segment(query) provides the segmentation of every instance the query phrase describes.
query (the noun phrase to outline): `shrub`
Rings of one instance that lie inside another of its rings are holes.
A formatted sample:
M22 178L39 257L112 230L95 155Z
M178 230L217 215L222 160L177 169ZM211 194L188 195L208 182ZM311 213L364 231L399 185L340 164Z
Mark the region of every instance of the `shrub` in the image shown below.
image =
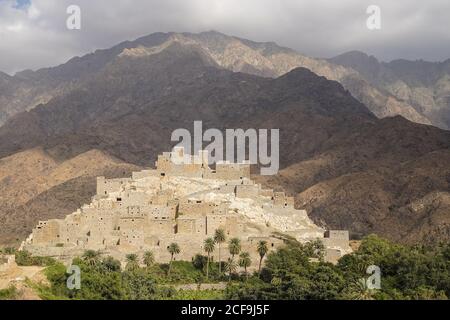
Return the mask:
M17 251L15 254L15 260L18 266L49 266L55 264L56 262L53 258L47 257L32 256L28 251L22 250L24 251Z
M18 294L16 287L12 286L11 286L6 289L1 289L0 292L0 300L12 300L16 298Z

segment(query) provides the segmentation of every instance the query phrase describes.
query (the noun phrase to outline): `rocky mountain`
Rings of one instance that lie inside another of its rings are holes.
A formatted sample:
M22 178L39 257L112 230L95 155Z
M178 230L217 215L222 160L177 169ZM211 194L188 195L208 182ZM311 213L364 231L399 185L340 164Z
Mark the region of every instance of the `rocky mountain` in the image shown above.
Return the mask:
M341 83L356 98L367 106L379 118L397 115L401 115L414 122L429 124L434 123L405 100L386 90L374 85L356 70L352 68L321 59L310 58L293 50L281 47L272 42L260 43L225 35L214 31L196 34L188 33L157 33L134 40L121 43L109 49L98 50L91 54L74 58L62 65L52 68L41 69L35 72L27 71L18 73L7 87L0 90L0 125L13 115L19 112L33 108L41 103L45 104L53 97L59 96L71 90L86 78L100 70L120 55L139 56L152 53L168 46L175 41L200 47L206 55L220 67L236 72L241 72L266 77L278 77L297 67L304 67L330 80L335 80Z
M140 167L122 162L97 150L92 150L65 161L57 161L41 148L34 148L0 159L0 191L2 195L0 206L0 243L16 244L23 239L36 224L40 220L47 218L63 217L82 205L89 202L91 197L95 192L95 186L96 176L102 175L111 176L126 176Z
M47 76L75 83L57 96L27 112L17 114L0 127L0 159L3 164L0 188L7 197L4 202L8 207L0 211L4 242L15 240L30 231L32 221L61 216L87 199L93 186L93 176L108 173L112 175L124 174L137 166L150 166L157 155L171 147L170 134L177 128L192 129L194 120L203 120L203 128L280 128L280 153L282 170L279 176L260 178L263 183L272 186L282 186L295 195L298 207L308 209L313 220L326 227L349 229L355 236L375 232L392 239L411 242L423 241L424 235L433 240L449 240L450 221L447 210L450 187L450 167L447 160L450 146L450 132L430 126L413 123L399 116L380 120L339 83L320 76L304 68L296 68L278 77L230 71L222 65L233 62L232 57L217 57L195 38L205 37L204 42L212 42L211 34L192 36L191 40L182 35L160 34L141 39L154 44L130 48L130 43L121 44L121 53L101 52L102 58L93 55L71 60L70 64L46 71ZM269 43L258 49L256 44L244 41L245 46L253 46L268 56L278 49ZM211 47L220 48L223 44L218 37ZM241 64L236 70L248 68ZM91 64L90 68L82 67L86 63Z
M391 95L413 107L417 112L425 117L434 125L444 128L450 128L450 59L443 62L429 62L421 60L416 61L400 60L395 60L388 63L378 61L375 57L367 55L361 52L353 51L341 55L328 60L331 62L355 70L369 83L383 92L387 92Z
M339 154L328 154L297 163L282 170L278 176L260 178L259 181L270 186L281 186L289 188L296 197L296 204L300 207L306 209L315 220L336 228L350 228L354 236L359 237L370 233L374 233L386 236L395 241L411 243L430 243L449 239L449 195L448 189L450 178L450 153L448 149L428 153L413 160L403 162L390 166L382 165L352 172L329 179L317 179L315 175L321 175L324 170L335 170L333 163Z

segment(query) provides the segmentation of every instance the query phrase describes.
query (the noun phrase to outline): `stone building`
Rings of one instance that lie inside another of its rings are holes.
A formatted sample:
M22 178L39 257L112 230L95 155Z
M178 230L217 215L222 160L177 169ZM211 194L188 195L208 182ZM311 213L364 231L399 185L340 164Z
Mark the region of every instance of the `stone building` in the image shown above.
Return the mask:
M184 154L184 150L176 147L173 152L164 153L158 157L155 169L134 172L130 178L110 179L103 177L97 177L97 191L90 204L85 205L64 219L54 219L40 222L20 247L36 255L53 256L64 260L83 253L87 249L100 250L104 253L123 260L127 253L141 253L152 250L157 261L166 263L170 258L167 248L173 241L179 244L181 251L176 258L180 260L191 260L196 253L204 254L203 243L206 238L213 236L216 229L223 228L228 239L235 237L241 240L243 250L250 253L255 265L259 258L256 251L257 240L266 240L271 250L280 246L283 242L278 235L286 234L300 241L307 241L319 238L323 240L332 261L351 250L348 245L348 232L331 231L324 239L324 230L315 225L308 217L306 211L294 209L294 199L284 193L265 189L250 179L250 164L237 164L223 163L217 164L214 170L208 166L208 155L205 150L194 156ZM222 260L228 258L226 244L222 244ZM216 250L212 259L218 259Z

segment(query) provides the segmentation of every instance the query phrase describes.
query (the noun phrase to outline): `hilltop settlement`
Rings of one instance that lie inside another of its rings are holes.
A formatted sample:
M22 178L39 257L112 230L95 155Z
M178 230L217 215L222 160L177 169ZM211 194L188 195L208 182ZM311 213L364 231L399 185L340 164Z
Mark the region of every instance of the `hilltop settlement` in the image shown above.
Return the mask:
M324 243L326 261L335 262L342 256L350 252L348 231L338 230L324 230L313 223L309 218L306 211L294 208L294 199L283 192L264 188L251 180L249 163L217 163L213 170L208 164L208 152L203 150L196 155L188 155L179 147L158 156L155 169L133 172L131 177L109 179L97 176L97 191L91 202L63 219L40 221L26 240L22 243L21 248L37 256L48 256L68 261L88 250L97 250L123 261L128 253L140 254L150 249L154 253L156 261L167 262L171 257L166 248L172 243L177 243L182 249L176 259L191 260L194 255L203 252L204 240L213 235L218 228L225 230L226 236L240 239L243 249L256 255L254 248L258 241L265 240L271 250L278 248L286 237L302 242L320 240ZM223 258L227 258L228 251L224 243ZM215 252L211 258L217 259Z

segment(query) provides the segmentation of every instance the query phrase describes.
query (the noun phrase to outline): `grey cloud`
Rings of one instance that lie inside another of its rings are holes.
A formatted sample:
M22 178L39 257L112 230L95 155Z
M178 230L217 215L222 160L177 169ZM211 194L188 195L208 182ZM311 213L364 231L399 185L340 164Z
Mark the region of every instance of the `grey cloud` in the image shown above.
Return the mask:
M397 58L439 60L450 58L450 32L447 27L450 16L450 2L446 0L369 0L317 0L313 1L301 0L124 0L31 0L31 8L20 10L12 8L13 0L0 0L0 70L11 73L28 68L32 69L59 64L76 55L81 55L99 48L109 47L119 42L155 32L180 31L197 32L214 29L225 33L258 41L273 41L312 56L329 57L350 50L360 50L376 56L383 61ZM69 4L78 4L82 11L82 30L70 31L65 28L66 9ZM369 4L380 5L382 15L382 30L370 31L365 26L367 15L365 11Z

